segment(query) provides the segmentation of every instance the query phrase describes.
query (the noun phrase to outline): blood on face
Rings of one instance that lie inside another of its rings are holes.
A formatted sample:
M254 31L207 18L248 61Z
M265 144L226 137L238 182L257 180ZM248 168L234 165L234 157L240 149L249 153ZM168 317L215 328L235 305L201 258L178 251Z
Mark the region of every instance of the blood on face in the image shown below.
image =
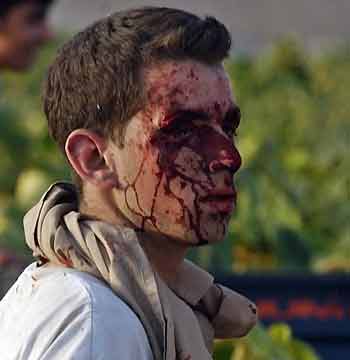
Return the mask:
M128 153L135 154L135 159L127 159L137 163L136 169L125 177L124 198L125 210L142 231L153 231L193 244L202 244L222 239L226 232L228 222L236 195L234 187L233 175L241 166L241 157L233 142L233 135L239 124L239 110L233 101L232 92L226 74L221 66L210 66L191 61L184 62L170 62L148 70L144 77L147 89L147 107L132 120L138 123L128 135L132 141L126 142L126 155L130 146L135 148Z

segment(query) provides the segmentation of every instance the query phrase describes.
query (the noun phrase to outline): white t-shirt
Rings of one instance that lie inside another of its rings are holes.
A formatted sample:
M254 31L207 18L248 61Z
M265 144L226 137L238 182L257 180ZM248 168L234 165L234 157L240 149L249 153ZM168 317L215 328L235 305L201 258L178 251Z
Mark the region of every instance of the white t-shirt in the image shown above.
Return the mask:
M34 262L24 271L0 303L0 360L153 360L152 352L144 329L140 321L130 308L119 298L114 294L110 288L101 281L90 275L76 270L60 267L37 267Z

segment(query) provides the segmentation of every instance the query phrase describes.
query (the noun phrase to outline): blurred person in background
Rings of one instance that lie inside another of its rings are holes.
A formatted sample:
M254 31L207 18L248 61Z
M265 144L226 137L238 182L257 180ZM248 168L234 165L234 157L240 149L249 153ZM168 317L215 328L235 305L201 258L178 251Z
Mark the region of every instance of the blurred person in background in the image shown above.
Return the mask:
M0 70L6 69L16 71L21 71L28 70L33 63L36 55L41 46L48 42L52 37L52 33L47 22L47 11L53 0L1 0L0 5Z
M0 72L6 70L18 72L28 71L33 64L39 49L53 38L53 34L47 22L48 9L55 0L0 0ZM3 267L10 264L20 265L23 260L12 254L8 250L0 248L0 266ZM4 267L1 271L2 283L0 286L7 287L4 278ZM0 121L6 121L6 119L0 119ZM0 90L0 101L1 99L1 88Z
M185 259L186 252L193 247L213 244L224 239L236 199L233 177L242 162L233 138L240 121L240 113L222 62L229 54L231 39L225 26L211 16L203 19L182 10L148 7L119 12L97 22L78 34L62 48L49 70L44 93L44 108L51 134L67 158L75 174L75 185L61 182L51 186L36 206L24 218L26 241L38 261L28 266L0 303L0 357L15 360L57 359L144 360L210 360L212 356L214 338L230 338L244 336L257 322L257 309L247 298L215 282L211 275Z

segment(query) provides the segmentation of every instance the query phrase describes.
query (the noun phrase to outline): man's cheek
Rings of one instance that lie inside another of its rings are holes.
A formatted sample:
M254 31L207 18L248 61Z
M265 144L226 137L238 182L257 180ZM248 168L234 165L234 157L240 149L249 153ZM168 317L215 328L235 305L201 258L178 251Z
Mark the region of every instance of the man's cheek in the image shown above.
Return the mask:
M155 151L147 151L140 153L138 167L133 169L133 175L130 183L133 193L134 208L139 210L144 215L148 217L152 217L156 204L157 200L160 196L162 180L164 176L164 172L159 167L159 152Z
M170 225L173 227L183 227L185 223L185 217L187 209L193 200L193 194L181 186L175 178L170 181L164 175L160 184L158 190L154 205L154 215L158 224L162 228L166 228Z
M208 175L204 172L205 165L203 162L203 158L192 150L184 146L179 152L176 157L174 164L178 177L182 178L185 180L192 180L192 182L198 184L203 187L210 188L210 179Z
M169 186L170 193L169 195L180 204L182 208L187 209L192 208L199 195L195 188L195 185L190 181L185 181L179 176L170 179L168 186Z
M200 210L198 206L200 188L196 185L190 182L185 182L180 176L176 176L169 179L165 176L163 177L158 190L156 200L154 204L154 210L153 215L159 229L161 229L166 232L170 230L170 233L180 235L183 237L189 232L194 234L190 238L198 240L198 236L193 236L199 232L198 223L200 214Z

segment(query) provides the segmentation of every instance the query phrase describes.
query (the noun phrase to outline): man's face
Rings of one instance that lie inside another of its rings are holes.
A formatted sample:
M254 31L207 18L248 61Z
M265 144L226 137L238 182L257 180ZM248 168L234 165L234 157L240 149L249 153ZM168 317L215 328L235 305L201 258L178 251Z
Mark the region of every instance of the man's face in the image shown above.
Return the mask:
M147 104L144 110L131 119L125 130L125 147L121 149L112 143L111 160L119 177L120 189L115 191L115 202L124 215L138 227L155 235L164 235L191 245L199 245L218 241L224 238L230 217L235 207L236 195L232 176L241 166L241 157L233 142L233 135L239 123L240 115L239 109L234 102L228 77L221 65L209 66L193 61L176 62L170 61L147 69L144 74Z
M18 71L27 69L33 62L38 49L42 45L53 37L46 23L45 16L45 7L34 1L27 1L13 6L6 15L0 18L0 65L13 70Z

